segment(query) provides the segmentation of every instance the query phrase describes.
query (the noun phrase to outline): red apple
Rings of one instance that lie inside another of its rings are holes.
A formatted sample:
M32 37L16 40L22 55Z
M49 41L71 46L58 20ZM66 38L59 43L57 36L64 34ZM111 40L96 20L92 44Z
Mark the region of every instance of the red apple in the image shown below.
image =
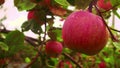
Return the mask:
M106 63L105 62L101 62L100 64L99 62L99 68L106 68Z
M2 5L5 1L6 0L0 0L0 5Z
M45 50L47 55L51 57L56 57L62 53L62 51L63 47L61 43L56 41L49 41L46 43Z
M94 55L101 51L103 49L107 42L108 38L108 32L105 25L104 25L102 20L101 17L98 16L87 11L79 10L81 11L76 11L70 14L65 21L63 26L62 33L63 40L66 46L71 49L85 54L90 55Z
M70 61L62 61L64 60L60 61L57 68L65 68L66 64L67 65L69 66L66 68L73 68L72 63L71 65Z
M28 20L33 20L41 25L45 24L44 23L41 19L40 16L42 15L38 12L40 11L34 10L32 10L28 12L28 17L27 15Z
M98 0L97 5L99 8L106 10L110 10L112 8L112 4L111 4L110 0Z

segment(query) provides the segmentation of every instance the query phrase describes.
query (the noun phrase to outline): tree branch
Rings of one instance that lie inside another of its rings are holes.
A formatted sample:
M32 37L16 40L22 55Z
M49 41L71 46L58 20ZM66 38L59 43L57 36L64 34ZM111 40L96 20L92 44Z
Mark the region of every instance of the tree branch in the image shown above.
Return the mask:
M103 13L110 11L112 8L113 10L117 8L114 8L120 5L120 4L116 4L118 5L114 5L111 9L104 11L100 12Z
M32 62L31 62L24 68L29 68L34 62L35 64L35 62L39 56L39 54L38 52L34 58L33 58Z
M70 59L73 63L77 65L77 67L82 68L82 66L76 61L69 55L67 53L63 53L64 56Z
M103 23L107 28L111 36L111 39L114 41L118 42L119 40L115 38L109 27L106 23L106 22L103 17L99 9L97 8L96 3L94 5L99 15L102 19ZM94 1L96 0L92 0Z
M108 27L112 30L115 31L120 32L120 30L115 29L111 27Z
M29 37L25 37L25 40L29 43L35 47L38 47L39 45L33 42L33 38ZM36 38L36 40L37 40L37 39Z

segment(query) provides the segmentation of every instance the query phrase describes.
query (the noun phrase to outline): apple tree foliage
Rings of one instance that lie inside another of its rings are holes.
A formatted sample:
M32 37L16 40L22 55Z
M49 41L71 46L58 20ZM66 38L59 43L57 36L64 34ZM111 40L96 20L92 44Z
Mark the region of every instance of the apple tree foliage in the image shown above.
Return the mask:
M98 1L96 0L14 0L14 4L17 9L21 12L22 11L26 11L29 13L30 11L34 11L34 17L27 16L30 17L27 21L23 22L23 23L21 26L21 30L17 30L11 31L6 29L2 23L0 23L0 67L4 67L8 64L14 61L16 61L16 58L15 58L19 53L19 58L18 60L24 62L22 63L27 63L26 67L25 68L31 67L32 68L78 68L103 68L120 68L119 61L120 63L120 45L119 38L120 40L120 35L119 31L115 29L115 22L114 18L113 21L109 22L107 20L111 17L117 16L120 20L120 16L117 10L119 10L120 8L120 0L104 0L105 2L110 1L112 6L112 8L108 10L103 10L105 9L99 8L96 4L92 3ZM54 20L56 16L60 17L63 22L69 14L70 15L73 11L82 10L80 9L88 11L90 10L93 13L97 15L100 13L106 22L106 24L112 23L111 27L110 25L109 27L111 32L114 36L117 41L110 37L109 40L107 44L98 54L91 56L77 52L73 51L69 49L65 46L64 47L64 42L62 38L62 28L60 25L59 27L53 26L55 22L54 21ZM45 53L45 44L50 40L54 40L60 42L63 46L62 54L55 58L52 58ZM27 31L31 31L35 34L38 35L38 38L32 38L24 35L25 31L26 33ZM71 10L67 8L70 6L71 6L75 8L74 10ZM1 7L4 1L5 0L0 0L0 5ZM0 19L0 21L6 20L4 19ZM50 16L50 18L48 17L46 16ZM96 5L97 7L97 8L95 7Z

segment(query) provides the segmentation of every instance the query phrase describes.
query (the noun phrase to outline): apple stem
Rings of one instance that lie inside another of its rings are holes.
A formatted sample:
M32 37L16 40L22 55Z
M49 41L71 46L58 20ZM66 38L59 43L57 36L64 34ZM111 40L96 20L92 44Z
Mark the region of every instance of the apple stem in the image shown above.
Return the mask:
M109 27L106 23L101 13L97 7L95 3L96 3L96 0L92 0L94 1L94 4L93 4L97 11L99 15L102 19L103 23L107 28L111 36L111 39L114 41L118 42L119 41L113 34Z

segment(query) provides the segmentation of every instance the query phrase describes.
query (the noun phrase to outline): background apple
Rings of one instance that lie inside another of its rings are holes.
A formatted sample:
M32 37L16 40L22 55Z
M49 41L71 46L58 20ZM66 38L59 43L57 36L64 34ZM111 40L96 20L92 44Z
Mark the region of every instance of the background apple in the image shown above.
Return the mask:
M0 5L2 5L5 1L6 0L0 0Z
M97 5L99 8L106 10L110 10L112 8L112 4L111 4L110 0L98 0Z
M62 51L63 47L61 43L56 41L49 41L46 43L45 50L47 55L51 57L57 57L60 53L61 55Z
M28 17L27 15L28 20L33 20L41 25L45 24L44 23L42 20L41 14L42 15L39 11L35 10L32 10L28 12Z
M99 63L99 68L106 68L106 63L102 61L103 62Z
M101 49L103 49L107 42L108 38L108 31L106 30L106 26L104 25L102 19L101 21L101 17L98 16L91 13L87 11L83 11L82 10L74 12L68 16L64 23L62 31L62 35L65 45L69 48L73 50L78 51L85 54L90 55L94 55L98 53Z

